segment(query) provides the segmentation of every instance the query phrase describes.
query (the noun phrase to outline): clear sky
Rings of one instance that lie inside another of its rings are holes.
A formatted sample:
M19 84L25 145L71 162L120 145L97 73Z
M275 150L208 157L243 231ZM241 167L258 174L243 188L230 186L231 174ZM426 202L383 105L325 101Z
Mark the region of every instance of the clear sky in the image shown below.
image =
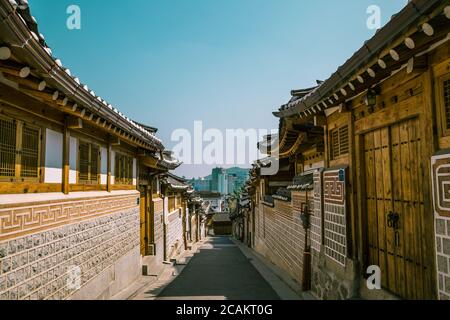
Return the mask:
M383 25L406 4L407 0L321 0L180 0L29 0L32 13L53 52L72 72L98 94L131 118L159 128L158 135L169 149L176 143L169 140L174 129L183 128L193 130L194 120L202 120L205 128L231 129L240 128L271 129L278 127L278 120L270 114L288 100L291 89L314 86L316 79L325 80L375 33L365 25L369 15L365 12L370 5L379 5ZM67 7L74 4L81 8L81 30L70 30L66 27ZM190 177L208 175L211 167L203 165L181 167L176 173Z

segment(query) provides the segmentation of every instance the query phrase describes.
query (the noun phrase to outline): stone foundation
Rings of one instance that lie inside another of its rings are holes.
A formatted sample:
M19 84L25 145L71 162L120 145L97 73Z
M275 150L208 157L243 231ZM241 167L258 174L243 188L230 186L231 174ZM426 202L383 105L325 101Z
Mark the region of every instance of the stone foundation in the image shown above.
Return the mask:
M13 230L11 220L16 223L15 230L20 228L21 236L14 237L5 232L0 237L0 260L0 300L33 299L88 299L105 298L118 292L135 280L140 273L139 236L140 220L136 194L128 192L115 196L64 201L58 200L57 204L52 202L45 205L27 203L13 208L0 210L0 222L3 230ZM29 218L23 215L21 222L17 218L18 214L29 213ZM33 232L38 225L43 231ZM76 206L77 210L67 210ZM7 219L8 215L17 219Z
M324 300L344 300L354 298L357 294L356 286L357 282L353 275L354 274L353 269L348 267L344 268L339 265L325 256L324 252L321 253L313 252L311 291L312 294L319 299Z

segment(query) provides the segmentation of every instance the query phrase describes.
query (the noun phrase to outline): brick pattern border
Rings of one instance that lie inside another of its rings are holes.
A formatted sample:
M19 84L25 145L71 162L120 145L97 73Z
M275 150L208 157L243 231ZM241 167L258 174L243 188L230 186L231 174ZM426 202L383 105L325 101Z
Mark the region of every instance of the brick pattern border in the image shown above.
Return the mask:
M322 172L318 170L314 174L314 206L311 218L311 229L310 233L311 241L311 248L317 252L320 252L321 248L322 240Z
M339 174L343 169L325 171L323 175L324 195L324 231L325 255L341 265L346 266L347 248L347 244L346 209L346 185L345 181L339 181Z
M0 209L0 241L11 239L51 229L57 227L63 226L69 223L78 222L129 209L136 206L138 196L134 195L122 195L120 196L111 196L73 200L65 200L53 202L45 204L26 203L10 208L4 208Z
M446 200L450 195L448 193L448 180L445 173L450 166L450 154L445 154L432 157L431 162L431 175L433 178L433 200L435 219L436 256L436 260L438 291L438 298L441 300L450 300L450 219L448 215Z

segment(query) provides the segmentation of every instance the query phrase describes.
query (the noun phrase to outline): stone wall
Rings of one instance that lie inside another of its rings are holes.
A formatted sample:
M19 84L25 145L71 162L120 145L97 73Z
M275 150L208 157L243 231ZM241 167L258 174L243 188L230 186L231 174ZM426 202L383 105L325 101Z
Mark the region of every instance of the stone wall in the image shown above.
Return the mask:
M432 183L433 187L433 194L435 217L436 258L438 293L439 300L450 300L450 195L449 191L450 171L450 154L441 154L433 157L431 163L431 175L433 179Z
M163 207L164 202L162 198L153 199L154 221L153 220L154 243L154 251L153 253L156 257L157 261L162 263L164 259L164 205Z
M3 205L0 208L0 300L37 299L106 298L118 292L135 280L139 274L140 268L139 243L139 207L137 203L138 193L126 191L106 196L107 193L95 193L96 197L74 199L76 195L56 200L42 201L52 195L42 196L40 201L17 204L13 206ZM103 276L106 270L110 276ZM122 266L125 259L127 267Z
M323 208L322 175L322 170L318 170L314 172L313 181L314 181L313 200L313 207L311 211L311 228L310 232L311 240L311 249L317 251L315 252L320 252L322 243L322 230Z
M170 258L178 254L183 248L183 233L182 218L181 209L179 209L171 213L170 213L167 219L168 222L166 227L167 233L167 239L166 244L167 246L166 251L169 259Z
M344 267L346 263L347 253L347 209L346 196L345 169L338 169L336 170L328 170L323 173L324 215L324 234L325 254Z
M349 266L343 269L340 265L333 261L324 254L324 250L319 251L321 252L313 251L312 280L311 290L314 296L322 300L342 300L349 299L355 296L356 290L356 283L353 276L353 269Z
M256 228L256 240L255 249L279 267L286 271L291 277L299 283L302 283L304 245L305 235L299 215L293 213L291 203L275 200L275 204L274 208L261 204L257 207L255 212Z
M311 293L319 299L348 299L356 296L357 284L353 263L347 256L347 213L345 168L325 171L321 169L316 170L313 177L314 189L306 191L292 191L292 202L284 202L276 200L273 208L262 203L258 204L255 209L255 220L256 240L255 249L279 267L285 271L295 280L301 284L303 280L303 257L305 245L305 233L301 219L301 215L307 203L310 213L310 230L309 234L311 247Z
M316 227L312 222L312 229L320 227L320 232L316 231L314 236L318 239L313 242L313 233L311 236L312 248L314 249L312 253L312 275L311 288L312 292L317 298L325 300L339 300L353 298L355 294L357 279L356 281L352 261L347 258L347 208L346 193L345 168L337 169L327 170L322 173L316 172L314 176L314 197L315 209L314 211L316 216L323 215L320 222L316 221ZM320 211L316 205L323 204ZM317 237L319 232L321 236Z

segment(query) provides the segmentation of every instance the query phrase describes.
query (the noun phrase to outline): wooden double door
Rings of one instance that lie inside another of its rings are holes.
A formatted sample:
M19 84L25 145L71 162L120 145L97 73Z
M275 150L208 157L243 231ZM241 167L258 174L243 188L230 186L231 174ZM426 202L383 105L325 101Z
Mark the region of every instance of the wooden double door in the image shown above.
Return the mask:
M428 245L426 228L427 220L424 205L423 183L429 183L423 179L425 167L421 160L421 147L424 142L420 134L418 117L386 127L365 134L363 138L364 144L363 151L364 155L365 193L363 197L367 214L366 245L366 265L376 265L380 267L382 276L381 281L383 288L402 298L409 299L425 299L431 297L432 267L429 263L432 250Z

